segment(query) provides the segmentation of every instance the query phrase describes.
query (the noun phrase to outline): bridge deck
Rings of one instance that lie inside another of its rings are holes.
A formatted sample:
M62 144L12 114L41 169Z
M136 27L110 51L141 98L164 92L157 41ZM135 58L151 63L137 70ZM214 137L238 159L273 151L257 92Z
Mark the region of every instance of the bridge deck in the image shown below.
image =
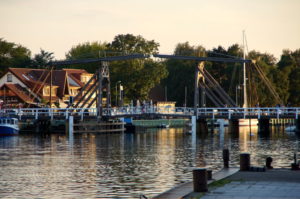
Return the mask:
M300 107L291 107L285 108L281 107L272 108L268 107L262 108L196 108L198 109L184 107L168 108L159 108L153 106L149 107L130 107L108 108L103 108L103 112L102 117L111 118L134 117L162 117L185 118L189 118L196 115L198 119L273 119L298 119L300 114ZM23 108L19 109L4 109L0 110L0 114L4 115L17 117L21 120L32 119L68 119L69 115L73 115L75 119L93 119L97 118L97 109L95 108L82 109L78 108Z

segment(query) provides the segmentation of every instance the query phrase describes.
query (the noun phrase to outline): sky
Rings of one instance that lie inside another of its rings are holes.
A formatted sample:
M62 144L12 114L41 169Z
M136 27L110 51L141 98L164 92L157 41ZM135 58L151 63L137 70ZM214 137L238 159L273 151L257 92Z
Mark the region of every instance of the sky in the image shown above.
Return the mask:
M154 40L160 44L160 53L172 54L177 44L188 41L191 45L201 45L209 50L220 45L226 48L233 44L242 44L242 31L245 30L247 38L248 49L272 54L279 58L283 49L295 50L300 48L300 0L169 0L52 0L0 0L0 38L22 45L30 49L33 55L39 52L41 48L49 52L53 52L56 59L64 59L67 52L74 46L80 43L98 41L105 42L111 42L116 35L129 33L142 36L148 40Z

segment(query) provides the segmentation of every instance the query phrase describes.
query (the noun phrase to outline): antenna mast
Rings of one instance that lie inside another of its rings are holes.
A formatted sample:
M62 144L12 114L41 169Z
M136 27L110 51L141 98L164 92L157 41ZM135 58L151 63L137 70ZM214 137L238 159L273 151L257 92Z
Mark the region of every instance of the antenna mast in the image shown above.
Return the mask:
M246 64L247 63L243 62L243 101L244 99L243 104L243 108L244 108L248 107L247 96L246 78ZM243 57L244 61L246 57L245 54L245 32L243 29Z

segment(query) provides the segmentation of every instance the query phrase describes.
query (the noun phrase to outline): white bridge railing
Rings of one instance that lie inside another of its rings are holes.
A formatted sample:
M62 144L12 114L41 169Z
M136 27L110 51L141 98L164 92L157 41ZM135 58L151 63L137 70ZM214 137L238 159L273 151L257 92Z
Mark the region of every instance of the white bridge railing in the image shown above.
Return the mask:
M234 118L255 118L260 119L261 117L282 118L289 118L298 119L300 114L300 107L279 107L245 108L197 108L196 113L194 108L183 107L167 108L162 108L153 106L147 107L142 107L129 107L107 108L103 108L102 116L115 117L120 117L149 114L165 115L176 116L182 116L184 117L196 115L197 117L210 118L225 118L229 119ZM36 119L43 116L52 117L50 118L59 117L65 117L66 119L70 116L68 115L79 116L83 118L86 116L97 116L97 108L22 108L18 109L1 109L0 114L6 116L16 116L20 118L20 119L24 116L28 116L33 117Z

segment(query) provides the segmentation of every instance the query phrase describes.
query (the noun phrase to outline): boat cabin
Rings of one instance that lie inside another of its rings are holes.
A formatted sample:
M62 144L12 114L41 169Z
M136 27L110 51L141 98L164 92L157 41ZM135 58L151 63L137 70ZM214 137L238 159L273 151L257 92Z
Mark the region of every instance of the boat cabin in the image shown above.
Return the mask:
M15 118L0 118L0 125L9 124L13 125L17 125L18 124L18 120Z

